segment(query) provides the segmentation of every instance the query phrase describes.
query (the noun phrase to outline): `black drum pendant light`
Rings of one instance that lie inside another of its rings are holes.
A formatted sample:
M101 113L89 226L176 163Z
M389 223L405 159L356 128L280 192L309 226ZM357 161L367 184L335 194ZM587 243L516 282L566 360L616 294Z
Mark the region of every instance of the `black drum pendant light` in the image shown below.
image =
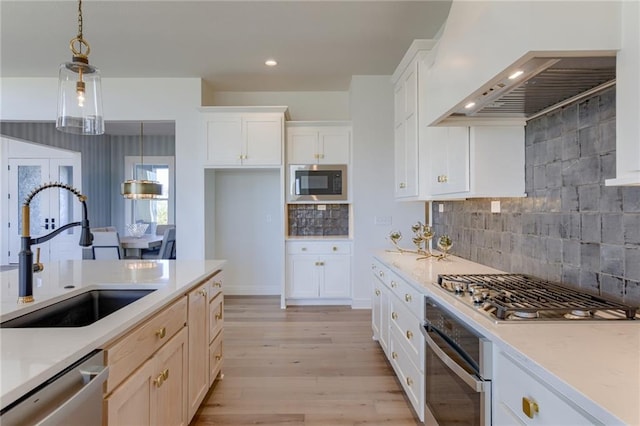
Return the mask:
M162 194L162 186L159 182L155 181L141 179L137 179L138 167L134 167L134 180L126 180L122 185L121 192L125 199L152 199L156 198ZM143 158L143 124L141 121L140 126L140 157L141 169L144 165Z
M73 54L72 61L61 64L59 70L58 95L58 108L56 124L57 129L64 132L85 135L102 135L105 131L102 108L101 79L99 69L89 64L88 58L90 51L89 43L83 37L82 0L78 0L78 35L70 41L70 48Z

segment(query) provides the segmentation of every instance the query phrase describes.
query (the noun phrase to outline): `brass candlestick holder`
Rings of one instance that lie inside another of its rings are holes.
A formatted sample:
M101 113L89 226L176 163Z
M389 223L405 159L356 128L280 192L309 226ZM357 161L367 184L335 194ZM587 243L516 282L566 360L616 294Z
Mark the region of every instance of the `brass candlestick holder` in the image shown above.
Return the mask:
M398 252L403 253L411 253L419 255L416 260L426 259L433 257L437 258L438 260L443 259L448 255L448 251L451 246L451 239L445 235L441 236L438 241L438 246L444 253L436 255L431 252L430 243L434 236L433 229L428 225L426 225L419 221L411 227L413 234L412 241L416 247L415 251L401 248L398 242L402 239L402 235L400 231L392 231L389 235L389 239L395 247Z

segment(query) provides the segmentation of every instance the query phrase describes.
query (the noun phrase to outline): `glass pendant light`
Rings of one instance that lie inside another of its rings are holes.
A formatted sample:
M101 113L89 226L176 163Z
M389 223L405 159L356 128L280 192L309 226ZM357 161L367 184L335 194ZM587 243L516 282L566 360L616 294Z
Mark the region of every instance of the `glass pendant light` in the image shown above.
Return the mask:
M152 199L156 198L162 194L162 186L159 182L137 178L139 168L136 165L134 169L135 170L134 175L135 179L131 180L126 180L122 185L121 192L125 199ZM141 121L140 126L140 168L144 170L143 153L143 124Z
M72 61L61 64L59 70L58 97L58 110L56 124L57 129L64 132L85 135L102 135L105 130L102 107L101 79L99 69L89 64L88 57L90 53L90 46L83 36L82 0L78 0L78 35L70 41L70 48L73 54Z

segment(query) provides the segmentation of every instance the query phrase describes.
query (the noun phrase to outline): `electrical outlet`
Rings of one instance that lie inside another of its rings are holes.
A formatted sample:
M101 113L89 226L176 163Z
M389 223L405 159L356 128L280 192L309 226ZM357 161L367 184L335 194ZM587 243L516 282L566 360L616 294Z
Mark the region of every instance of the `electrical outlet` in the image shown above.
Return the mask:
M325 211L326 209L326 205L322 204L318 204L317 206L317 210L320 211Z
M375 216L374 220L374 224L377 225L391 225L392 223L392 217L390 216Z
M439 213L443 213L444 211L444 205L443 203L439 203L438 206L438 211Z
M500 201L498 200L494 201L491 201L491 213L499 213L501 212Z

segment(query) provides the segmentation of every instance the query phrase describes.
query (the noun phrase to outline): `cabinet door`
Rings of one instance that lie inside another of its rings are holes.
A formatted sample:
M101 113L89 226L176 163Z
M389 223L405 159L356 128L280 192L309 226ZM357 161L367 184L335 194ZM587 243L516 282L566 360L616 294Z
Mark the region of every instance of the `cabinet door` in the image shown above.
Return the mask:
M350 161L350 131L347 129L337 129L323 129L319 131L318 150L318 162L321 164L348 164Z
M318 133L316 129L289 129L287 141L287 162L290 164L315 164L318 160L317 156L318 152L317 148L318 144Z
M394 139L394 156L395 178L395 197L406 197L407 190L406 189L407 185L406 142L406 126L404 122L396 124Z
M350 256L338 255L332 256L324 256L319 259L317 272L320 274L320 297L331 298L347 298L350 294Z
M187 330L183 328L183 330L173 338L161 349L154 355L155 367L155 383L156 389L155 410L157 414L157 423L151 425L184 426L188 424L186 399L187 377L187 368L192 368L187 362Z
M317 298L319 294L318 269L318 264L319 260L316 256L302 255L290 255L288 258L288 271L287 296L293 298Z
M209 343L211 343L218 334L223 328L224 320L223 316L224 314L224 299L222 293L219 293L214 300L209 303Z
M207 118L205 122L206 126L207 148L207 159L209 163L220 165L240 165L242 161L241 158L244 153L242 151L242 121L239 115L220 114Z
M188 294L188 322L189 350L188 413L190 418L194 415L207 392L209 387L208 374L208 349L209 345L208 322L208 310L209 306L207 294L208 283L205 283Z
M106 424L115 426L124 425L153 425L157 424L157 419L155 407L155 386L154 381L156 377L153 358L146 362L134 373L126 380L104 401L106 417Z
M282 165L282 145L283 141L282 132L282 118L269 115L255 114L257 115L248 115L243 118L243 165Z
M435 195L468 192L470 183L469 176L470 167L469 158L469 127L428 127L426 130L428 143L431 155L431 165L430 194Z
M394 161L396 182L395 187L395 196L399 198L406 197L413 197L418 195L418 110L417 97L418 93L417 62L410 65L405 73L398 82L395 93L395 132L394 136L395 156Z

